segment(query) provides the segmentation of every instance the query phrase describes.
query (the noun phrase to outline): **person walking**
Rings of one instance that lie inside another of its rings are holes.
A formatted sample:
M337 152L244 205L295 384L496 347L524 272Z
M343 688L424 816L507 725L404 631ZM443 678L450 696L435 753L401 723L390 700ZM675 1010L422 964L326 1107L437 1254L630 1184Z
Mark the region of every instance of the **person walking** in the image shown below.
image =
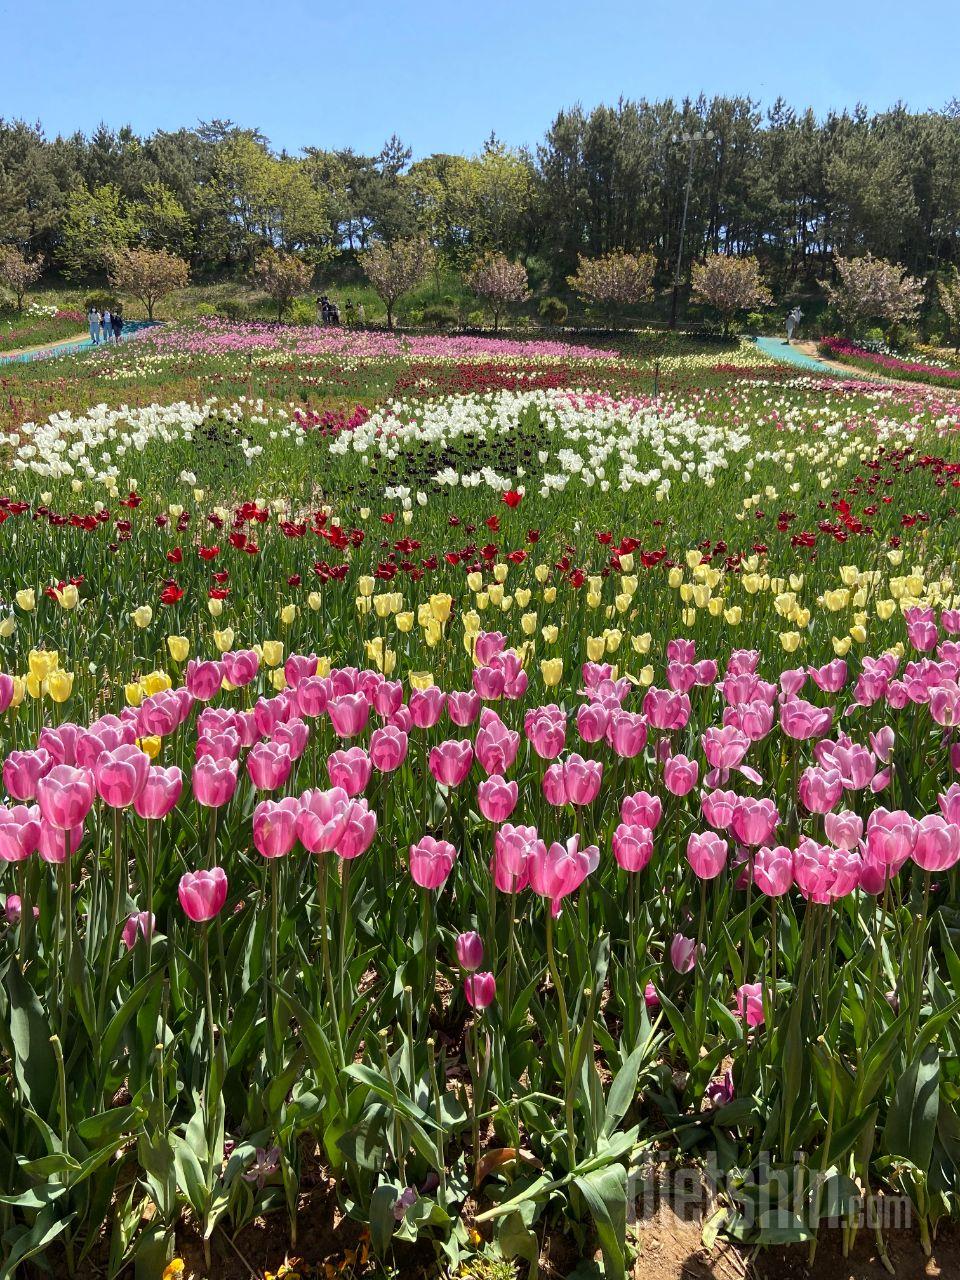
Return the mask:
M795 306L788 314L786 318L786 334L787 332L786 345L790 344L797 326L798 327L803 314L799 306Z
M124 324L122 313L122 308L115 308L111 317L111 324L113 336L115 344L119 345Z
M112 319L109 307L105 307L101 315L101 341L106 344L110 342L112 331Z
M359 327L363 328L365 325L365 310L363 302L359 301L357 305L357 319Z
M88 311L87 316L90 336L91 340L94 345L99 345L100 327L100 316L95 306L91 305Z

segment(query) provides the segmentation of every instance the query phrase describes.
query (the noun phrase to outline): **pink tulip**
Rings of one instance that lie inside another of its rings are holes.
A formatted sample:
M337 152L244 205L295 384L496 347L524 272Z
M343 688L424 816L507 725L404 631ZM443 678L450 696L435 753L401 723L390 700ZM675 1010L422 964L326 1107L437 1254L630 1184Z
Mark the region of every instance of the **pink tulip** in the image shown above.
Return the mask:
M807 767L798 781L798 795L801 802L810 813L826 814L837 804L843 792L843 783L837 769L825 769L817 767Z
M794 856L794 875L796 885L805 898L817 903L824 904L845 896L857 886L863 861L858 854L820 844L808 838L803 838L800 842Z
M669 661L666 670L667 682L672 690L682 693L687 693L697 684L697 673L693 664L679 661Z
M846 662L838 657L819 668L808 667L809 674L818 688L825 692L832 693L837 693L846 685L848 677L848 668Z
M496 992L496 984L494 975L489 972L480 972L467 975L464 980L464 990L467 1001L472 1008L481 1010L489 1006L495 998Z
M496 712L485 707L480 714L480 726L477 732L474 747L477 760L488 775L505 775L515 761L519 745L519 734L507 728Z
M38 740L38 747L46 750L55 764L77 765L77 752L78 742L85 732L81 726L67 722L56 727L46 726L41 730Z
M368 722L370 707L363 695L358 693L346 693L330 700L327 707L327 711L336 734L342 738L354 737L363 732Z
M345 750L339 750L331 754L327 761L327 771L332 786L342 788L350 798L363 794L369 782L372 772L372 762L367 752L358 745Z
M856 849L863 835L863 823L859 816L850 811L842 811L838 813L828 813L824 815L824 824L825 834L832 844L839 848L849 851Z
M646 983L644 990L644 999L645 1005L648 1011L653 1011L659 1008L661 1004L660 998L652 981Z
M601 762L586 760L577 753L572 753L565 761L552 763L545 772L542 785L544 794L549 803L558 806L567 805L583 806L593 803L600 791L603 769Z
M530 852L527 868L530 885L536 893L550 901L552 915L559 915L563 898L578 889L585 879L599 864L599 849L595 846L590 846L583 850L579 848L580 835L574 835L564 845L556 841L544 850L542 844Z
M893 727L883 726L875 733L869 733L870 747L877 759L884 764L888 764L892 758L896 737Z
M566 713L553 703L545 706L529 709L524 716L524 733L536 753L541 759L552 760L559 756L565 745L567 722Z
M133 804L146 783L150 768L150 760L146 753L133 745L123 745L111 751L103 751L93 767L94 780L97 792L103 801L111 808L126 808Z
M400 681L383 680L374 691L373 706L378 715L386 719L396 713L403 704L403 687Z
M918 833L917 822L904 811L889 811L881 807L872 811L867 820L866 831L867 848L874 861L886 864L902 863L913 853Z
M408 749L408 735L399 728L389 724L375 730L371 736L369 748L370 759L373 767L382 773L392 772L401 766L406 758Z
M178 895L182 909L190 920L196 923L209 921L221 911L225 903L228 889L228 882L226 874L220 866L212 869L185 873L178 884Z
M942 872L954 866L960 859L960 826L948 822L938 814L931 814L923 817L918 821L916 840L912 854L914 862L927 872Z
M676 730L685 727L690 716L691 709L690 700L687 694L650 687L645 695L643 705L643 713L648 723L661 730Z
M353 799L345 806L342 816L342 827L336 845L335 851L343 860L351 860L366 852L372 843L377 829L377 816L369 807L366 799Z
M241 749L240 735L234 727L225 727L216 732L203 732L197 739L195 754L196 759L207 756L217 760L238 760Z
M450 787L458 787L466 778L470 771L473 761L473 746L469 741L448 740L431 749L429 756L429 770L438 783Z
M951 824L960 824L960 784L952 783L948 790L938 796L938 804L945 819Z
M287 659L284 665L284 673L287 686L296 691L303 681L315 675L317 670L318 662L317 655L303 655L291 654Z
M43 860L51 864L59 865L65 863L68 853L72 856L79 848L83 838L84 828L81 823L66 832L42 817L39 824L38 854Z
M420 887L430 890L438 889L447 879L453 867L457 852L450 843L425 835L417 844L411 845L409 854L411 876Z
M716 790L702 794L701 799L701 812L707 823L716 830L728 830L733 822L733 815L740 798L733 791Z
M482 666L474 669L472 679L474 690L480 699L485 702L497 701L505 695L506 679L502 670L488 666Z
M56 765L37 782L37 799L42 817L52 826L62 831L82 827L95 798L94 778L90 770L80 769L65 765Z
M298 709L301 715L313 719L318 717L327 710L330 699L330 682L325 678L314 675L310 675L303 678L296 688L295 693Z
M276 726L290 718L291 710L290 704L284 696L281 694L271 698L259 697L253 709L254 719L258 732L262 736L267 738L271 737Z
M512 814L518 801L519 789L516 781L506 781L501 775L493 775L478 785L477 792L478 806L482 815L489 821L499 823L506 821Z
M645 791L640 791L634 794L624 797L621 803L620 815L621 823L646 827L652 831L656 828L662 818L662 804L660 798Z
M279 723L273 731L272 741L281 746L286 746L289 750L292 761L296 761L304 754L309 738L309 729L305 722L298 717L292 717L288 721Z
M427 729L436 725L444 708L445 696L442 690L436 685L431 685L424 689L413 689L408 700L408 706L413 724L419 729Z
M37 850L39 844L41 819L39 806L16 805L9 807L0 805L0 860L7 862L18 862L24 860Z
M232 797L236 789L238 777L238 763L232 760L217 760L208 756L204 756L195 762L192 772L192 788L197 802L204 807L219 808L226 804Z
M459 934L456 940L456 951L459 965L465 972L472 973L479 969L484 960L484 949L482 940L477 932L470 931Z
M225 677L232 685L240 687L247 685L255 678L260 664L259 654L252 650L237 650L224 653L222 659L223 673Z
M669 950L670 961L676 972L683 974L690 972L697 965L699 951L699 958L703 958L706 950L704 945L700 944L699 949L695 940L677 932L672 939Z
M594 743L604 738L609 725L610 713L607 707L599 703L582 704L578 709L576 717L578 735L585 743Z
M192 660L188 662L185 680L186 686L190 693L199 701L208 701L215 697L221 688L224 674L223 665L220 661L196 661Z
M296 834L306 849L313 853L334 852L345 828L347 807L350 802L347 792L338 786L329 790L306 790L300 798L300 811L296 820Z
M781 896L790 889L794 881L794 861L793 852L785 846L765 846L758 849L754 855L753 866L754 881L764 894L771 897Z
M505 823L496 831L491 869L496 888L503 893L519 892L528 885L528 865L531 855L543 856L546 851L535 827Z
M713 831L702 833L693 833L689 836L686 851L687 860L695 873L700 879L707 880L717 877L725 866L728 852L728 843Z
M296 824L300 809L300 802L291 796L277 801L265 800L257 804L254 810L252 824L254 845L263 857L270 858L282 857L289 853L296 841Z
M474 647L474 660L481 667L487 666L495 656L503 652L506 645L506 639L500 632L479 632Z
M831 707L821 708L798 698L793 698L782 704L780 712L780 723L785 734L792 739L801 741L824 736L830 730L833 715Z
M722 728L710 727L703 734L701 740L707 761L713 769L733 770L740 765L751 745L751 740L745 733L733 726L727 725Z
M134 800L134 810L142 819L157 820L164 818L176 805L182 792L183 778L181 771L178 767L151 766L149 770L143 787Z
M762 700L759 699L725 708L722 717L724 726L731 726L740 730L753 742L761 741L771 731L774 721L774 708Z
M613 834L612 851L619 866L626 871L635 873L644 869L651 859L653 850L652 830L644 826L620 823Z
M758 651L738 649L731 652L727 663L726 672L731 675L754 674L761 658Z
M481 706L481 697L474 689L467 691L454 691L447 694L446 705L447 714L452 723L459 727L466 727L475 721L480 712Z
M611 714L606 734L607 741L618 756L627 759L634 758L643 751L647 741L647 728L642 716L626 711L619 710Z
M767 798L760 799L741 797L733 809L732 830L738 841L744 845L755 847L767 844L773 835L779 822L779 815L773 801Z
M11 751L4 761L3 768L3 781L5 789L14 800L24 801L35 799L37 792L37 785L40 779L54 767L54 760L43 748L32 751Z
M146 911L131 914L125 922L121 935L123 944L129 952L134 948L138 935L148 940L154 932L155 922L153 915Z
M755 1027L762 1025L764 1021L763 998L762 985L759 982L740 986L737 992L736 1001L739 1014L741 1018L746 1020L748 1026Z
M696 657L694 641L684 637L676 637L668 640L666 651L667 661L680 662L692 664Z
M0 714L5 713L12 703L15 689L14 681L12 676L6 673L0 673Z
M670 757L664 764L664 784L669 792L674 795L680 797L689 793L697 783L699 772L698 762L689 760L685 755L679 754Z

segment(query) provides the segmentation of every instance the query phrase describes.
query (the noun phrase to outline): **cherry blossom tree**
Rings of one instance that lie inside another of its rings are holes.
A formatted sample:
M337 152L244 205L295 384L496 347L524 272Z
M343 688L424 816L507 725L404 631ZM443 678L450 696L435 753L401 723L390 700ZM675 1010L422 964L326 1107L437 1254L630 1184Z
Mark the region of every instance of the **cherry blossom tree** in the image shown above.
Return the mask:
M360 263L372 286L386 307L388 328L393 330L393 310L399 298L419 284L429 270L432 259L432 249L423 238L397 239L393 243L377 242L359 256Z
M849 333L871 319L885 323L888 329L900 323L910 323L915 320L922 300L923 283L909 275L903 266L873 256L869 252L859 258L836 257L834 262L839 278L837 285L827 285L827 294Z
M24 298L28 290L41 276L43 267L42 258L29 259L14 246L0 247L0 283L15 295L18 312L22 311Z
M589 258L583 255L578 255L578 271L567 278L569 285L580 298L598 306L610 315L618 314L624 307L636 304L651 296L656 260L652 254L633 255L618 249L599 258Z
M759 262L754 257L710 254L703 262L694 262L692 276L692 294L695 299L710 306L722 316L724 336L728 334L733 316L738 312L772 304L772 296L761 281Z
M277 308L277 321L281 321L284 311L294 298L308 288L313 278L314 270L313 266L294 254L283 253L269 248L257 258L252 272L255 283L271 298Z
M941 307L944 312L948 322L949 330L954 339L955 351L960 352L960 273L955 266L947 280L939 281L937 287Z
M126 248L112 251L107 255L108 279L112 289L131 294L144 304L149 320L153 320L155 307L162 298L187 286L190 277L188 262L165 250L153 250L141 248Z
M530 297L526 267L521 262L512 262L502 253L491 252L484 255L466 276L468 287L490 307L494 321L494 332L498 331L500 314L506 306L523 302Z

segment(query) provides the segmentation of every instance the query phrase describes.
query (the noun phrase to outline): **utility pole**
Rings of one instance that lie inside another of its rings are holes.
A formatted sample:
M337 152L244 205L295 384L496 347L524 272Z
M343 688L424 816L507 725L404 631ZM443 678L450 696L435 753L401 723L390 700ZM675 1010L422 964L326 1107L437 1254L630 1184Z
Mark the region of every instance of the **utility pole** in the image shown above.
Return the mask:
M677 324L683 253L685 234L692 183L694 162L700 144L705 138L708 142L714 138L713 130L695 130L673 135L672 140L675 144L682 143L688 147L688 167L678 249L673 282L670 319L670 328L675 329Z

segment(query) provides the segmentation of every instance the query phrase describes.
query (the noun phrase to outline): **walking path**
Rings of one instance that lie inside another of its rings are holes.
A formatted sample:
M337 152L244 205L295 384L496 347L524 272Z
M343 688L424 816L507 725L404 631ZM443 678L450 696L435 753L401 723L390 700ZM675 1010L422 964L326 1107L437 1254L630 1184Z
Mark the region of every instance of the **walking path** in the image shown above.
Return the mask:
M0 354L0 364L29 361L77 352L97 346L89 336L81 336L73 339L62 340L38 346ZM125 322L123 333L127 335L159 322L142 321Z
M782 338L758 336L753 340L758 349L768 356L781 362L790 364L807 371L834 376L840 375L849 378L870 377L857 370L852 370L834 362L828 362L803 350L801 346L787 343ZM803 344L809 346L814 344Z

